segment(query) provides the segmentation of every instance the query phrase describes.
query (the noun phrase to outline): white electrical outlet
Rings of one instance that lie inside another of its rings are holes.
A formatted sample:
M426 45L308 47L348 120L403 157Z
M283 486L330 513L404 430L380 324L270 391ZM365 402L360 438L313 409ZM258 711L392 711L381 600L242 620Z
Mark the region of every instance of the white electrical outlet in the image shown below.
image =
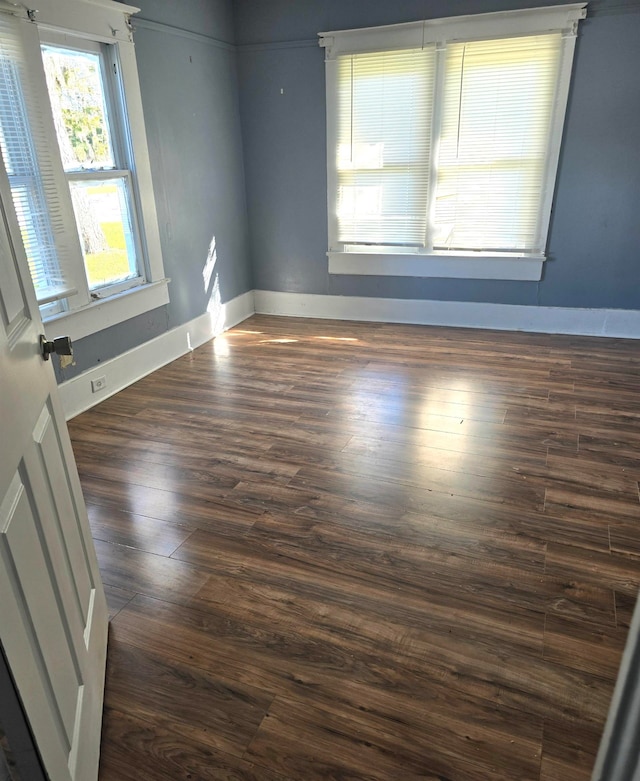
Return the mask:
M92 380L91 383L92 392L95 393L105 389L107 384L107 379L105 374Z

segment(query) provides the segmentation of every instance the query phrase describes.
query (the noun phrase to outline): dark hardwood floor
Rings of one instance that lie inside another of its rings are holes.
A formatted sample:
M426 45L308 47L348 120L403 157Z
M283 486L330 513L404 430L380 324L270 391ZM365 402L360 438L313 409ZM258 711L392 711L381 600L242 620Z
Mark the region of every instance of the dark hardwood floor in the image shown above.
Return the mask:
M216 341L205 345L71 421L70 427L112 615L100 781L210 780L243 781L412 781L588 781L640 582L640 353L634 341L254 316Z

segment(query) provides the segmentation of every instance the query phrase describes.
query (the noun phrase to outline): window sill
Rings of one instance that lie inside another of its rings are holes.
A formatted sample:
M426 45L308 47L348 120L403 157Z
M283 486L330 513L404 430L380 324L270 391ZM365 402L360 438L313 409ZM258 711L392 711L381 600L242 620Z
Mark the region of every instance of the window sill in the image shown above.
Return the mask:
M73 342L159 307L169 302L168 286L169 278L158 281L146 284L103 299L94 301L79 309L54 315L44 321L46 337L52 339L62 334L69 335Z
M426 255L386 254L358 252L328 252L329 273L339 275L360 275L437 278L480 279L537 281L541 279L545 257L541 255L521 255L513 253L501 255L480 252L467 254L437 253Z

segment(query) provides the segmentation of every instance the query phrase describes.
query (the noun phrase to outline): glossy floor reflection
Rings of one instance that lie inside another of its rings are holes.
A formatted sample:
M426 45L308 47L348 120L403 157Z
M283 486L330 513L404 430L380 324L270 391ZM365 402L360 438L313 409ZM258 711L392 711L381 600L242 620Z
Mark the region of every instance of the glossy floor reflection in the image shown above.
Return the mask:
M73 420L70 427L112 614L101 780L228 779L247 781L393 780L404 779L581 781L589 779L640 580L640 409L637 344L629 341L257 316Z

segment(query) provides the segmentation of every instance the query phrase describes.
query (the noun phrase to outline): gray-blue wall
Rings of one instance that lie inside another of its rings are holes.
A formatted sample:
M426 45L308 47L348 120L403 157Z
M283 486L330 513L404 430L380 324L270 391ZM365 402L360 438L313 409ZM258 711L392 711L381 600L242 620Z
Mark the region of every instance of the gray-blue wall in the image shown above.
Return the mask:
M140 0L141 12L134 17L136 51L165 270L170 279L170 304L75 342L76 365L58 374L63 381L204 313L216 278L222 303L253 288L248 246L248 235L232 5L230 0ZM205 289L203 270L214 236L216 249L216 263L209 289Z
M330 276L327 271L326 153L324 63L316 36L319 31L354 28L445 16L552 4L549 0L512 2L501 0L272 0L235 0L235 17L250 240L255 288L278 291L577 307L640 309L640 143L640 3L629 0L595 0L589 4L589 18L581 24L548 249L550 257L541 283L343 276Z
M640 0L592 0L588 19L581 24L549 242L549 257L541 283L496 281L329 276L327 266L325 91L323 52L317 45L317 32L408 21L423 18L553 4L550 0L246 0L140 0L135 39L166 274L171 277L170 304L76 342L76 365L58 376L66 380L205 312L209 296L202 274L211 241L215 236L220 297L224 302L252 288L278 291L579 307L640 309L640 218Z

